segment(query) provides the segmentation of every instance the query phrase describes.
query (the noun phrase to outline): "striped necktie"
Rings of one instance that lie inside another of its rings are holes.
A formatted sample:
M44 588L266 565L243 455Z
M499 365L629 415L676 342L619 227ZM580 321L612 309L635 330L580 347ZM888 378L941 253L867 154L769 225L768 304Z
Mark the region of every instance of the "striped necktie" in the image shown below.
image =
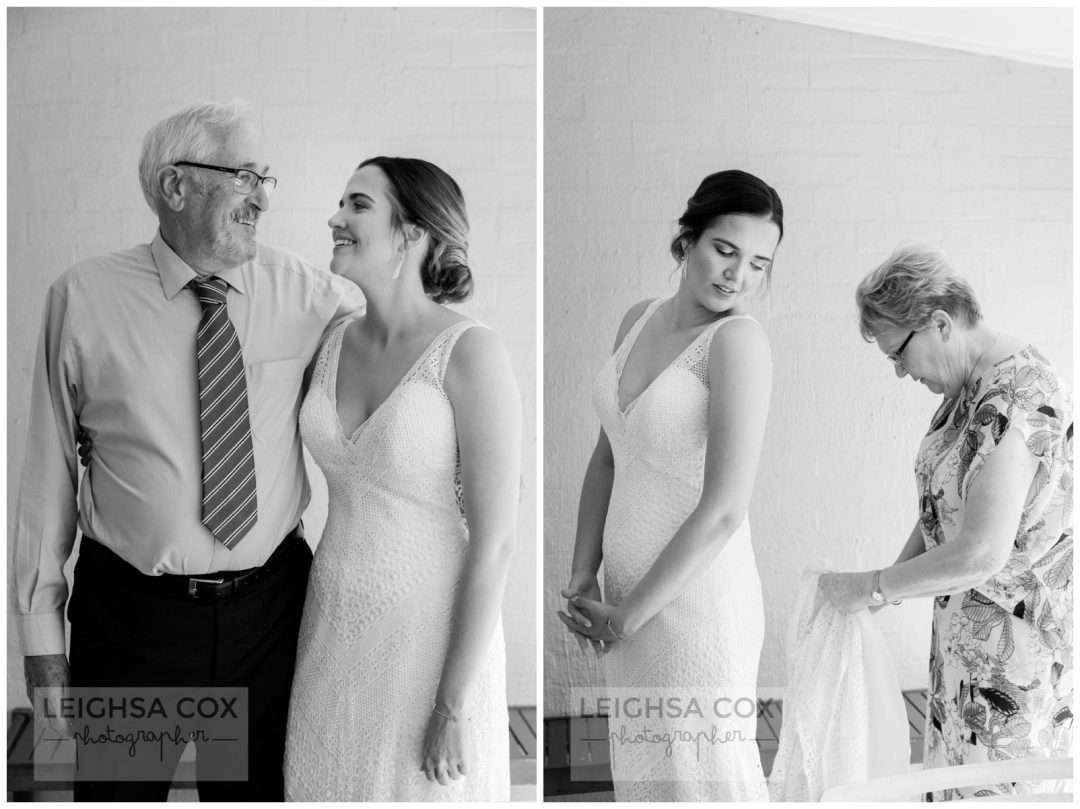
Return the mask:
M226 303L227 281L216 277L193 280L190 285L197 295L202 311L196 341L203 464L202 522L230 550L245 536L257 519L256 483L244 364L237 335L228 315Z

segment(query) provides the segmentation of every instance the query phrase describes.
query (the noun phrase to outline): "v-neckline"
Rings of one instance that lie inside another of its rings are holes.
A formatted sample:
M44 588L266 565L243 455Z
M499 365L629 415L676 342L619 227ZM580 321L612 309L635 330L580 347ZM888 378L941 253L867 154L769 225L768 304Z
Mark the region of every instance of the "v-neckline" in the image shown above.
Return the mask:
M340 437L348 444L354 444L357 439L365 428L401 390L406 382L420 366L443 336L448 332L465 321L459 321L442 330L434 337L417 357L387 395L347 437L340 415L336 390L340 364L340 358L347 328L353 321L347 321L343 325L337 338L336 351L333 356L333 364L329 378L328 397L333 410Z
M621 417L626 418L629 414L630 409L648 393L656 384L701 338L709 329L728 318L722 318L707 325L701 331L684 349L665 365L655 377L630 401L624 407L622 404L621 383L626 364L641 332L650 319L669 298L659 300L649 305L624 339L625 351L620 361L616 359L616 383L615 387L616 407Z

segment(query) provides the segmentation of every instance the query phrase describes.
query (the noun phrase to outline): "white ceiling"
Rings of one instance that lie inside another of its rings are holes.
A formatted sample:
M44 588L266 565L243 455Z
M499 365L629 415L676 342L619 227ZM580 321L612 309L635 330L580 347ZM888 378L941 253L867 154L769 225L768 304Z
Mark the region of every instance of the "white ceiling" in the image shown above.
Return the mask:
M1029 8L1011 7L892 7L888 8L846 7L819 8L805 7L780 8L756 6L734 9L741 12L913 42L998 56L1021 61L1064 68L1072 68L1073 10L1071 6Z

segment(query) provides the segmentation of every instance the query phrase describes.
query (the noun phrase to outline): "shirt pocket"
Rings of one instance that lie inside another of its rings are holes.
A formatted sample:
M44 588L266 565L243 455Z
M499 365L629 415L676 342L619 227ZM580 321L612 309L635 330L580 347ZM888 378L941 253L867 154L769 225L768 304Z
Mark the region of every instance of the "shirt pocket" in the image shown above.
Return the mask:
M246 370L252 435L257 443L267 445L277 444L283 448L291 446L297 435L297 424L300 402L300 391L307 360L301 357L248 364Z

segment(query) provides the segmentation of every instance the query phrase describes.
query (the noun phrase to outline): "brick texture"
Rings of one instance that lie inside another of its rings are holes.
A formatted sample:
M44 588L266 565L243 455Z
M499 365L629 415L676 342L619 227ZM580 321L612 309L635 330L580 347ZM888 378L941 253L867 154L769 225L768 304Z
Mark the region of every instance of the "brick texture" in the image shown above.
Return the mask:
M777 187L786 205L786 235L776 258L772 294L754 308L770 335L774 362L770 420L750 515L765 596L767 632L759 679L761 687L782 687L789 600L802 569L830 562L847 569L872 569L892 562L917 516L912 469L916 449L938 400L908 380L898 381L876 347L860 340L852 296L857 282L900 241L937 241L973 282L989 321L1038 345L1072 384L1072 87L1070 71L719 10L545 9L544 538L545 711L550 717L572 713L569 687L596 685L600 672L555 619L559 591L568 580L580 483L598 428L591 401L591 379L609 353L621 315L636 301L673 292L675 279L667 245L686 200L704 175L725 168L744 168ZM925 688L930 612L925 599L880 614L905 688Z
M536 16L531 9L256 9L24 8L8 10L8 503L15 503L25 438L30 374L46 286L76 260L150 240L157 225L137 185L137 163L142 136L153 123L193 101L244 99L253 105L268 162L281 182L262 226L261 239L293 250L326 268L330 257L328 219L353 168L365 157L382 154L424 157L447 169L463 187L471 219L470 252L477 295L460 309L496 329L509 346L524 404L524 480L517 547L504 612L508 657L508 695L512 704L536 703L536 324ZM314 499L305 523L316 537L325 521L325 485L313 468ZM8 704L25 704L21 665L9 640Z

